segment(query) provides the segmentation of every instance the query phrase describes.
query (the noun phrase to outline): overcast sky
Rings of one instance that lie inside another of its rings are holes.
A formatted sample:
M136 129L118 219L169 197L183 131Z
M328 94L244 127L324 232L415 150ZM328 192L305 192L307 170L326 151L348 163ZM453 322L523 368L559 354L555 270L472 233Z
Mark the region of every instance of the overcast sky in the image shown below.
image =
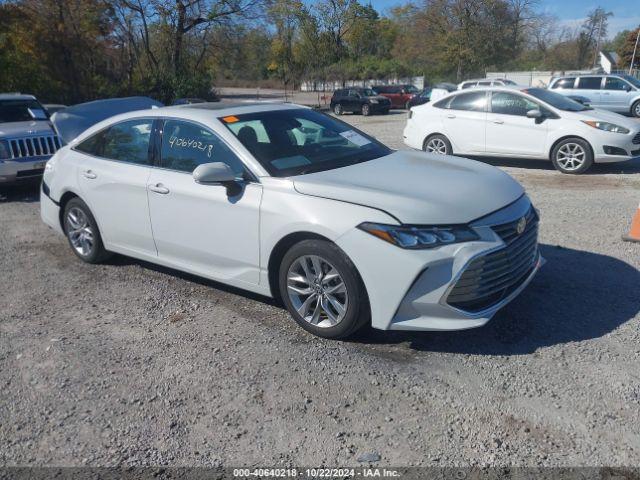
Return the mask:
M572 27L579 25L586 16L588 12L594 9L599 5L608 10L615 14L610 20L610 25L609 32L611 37L622 30L629 29L634 29L640 25L640 0L601 0L600 2L589 0L540 0L540 7L542 10L555 15L565 24ZM378 10L383 12L393 6L406 3L398 0L371 0L371 4ZM364 4L368 0L361 0ZM421 0L414 0L416 4Z

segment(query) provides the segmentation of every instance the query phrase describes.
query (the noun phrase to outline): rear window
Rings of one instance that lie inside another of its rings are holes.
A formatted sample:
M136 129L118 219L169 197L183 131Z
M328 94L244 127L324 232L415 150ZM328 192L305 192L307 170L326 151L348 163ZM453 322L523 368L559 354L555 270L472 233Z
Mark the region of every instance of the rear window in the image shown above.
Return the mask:
M578 84L577 89L584 90L600 90L602 81L602 77L580 77Z
M552 89L573 89L576 77L567 77L569 78L564 78L559 80L552 85Z

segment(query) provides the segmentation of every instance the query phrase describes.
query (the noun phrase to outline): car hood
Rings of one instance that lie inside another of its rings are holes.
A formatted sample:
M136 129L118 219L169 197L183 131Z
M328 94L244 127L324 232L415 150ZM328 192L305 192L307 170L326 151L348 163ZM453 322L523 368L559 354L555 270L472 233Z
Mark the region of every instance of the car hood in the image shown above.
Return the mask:
M294 177L294 187L299 193L367 206L385 211L404 224L460 224L467 223L493 212L517 200L524 192L522 186L501 170L483 163L456 157L408 151L398 151L384 157L342 168Z
M586 120L584 121L592 120L612 123L630 129L632 132L638 130L638 122L635 120L614 112L598 109L593 109L580 112L564 112L570 114L571 117L580 120Z
M47 121L32 121L12 122L0 123L0 137L22 137L36 135L51 135L53 131L51 124Z

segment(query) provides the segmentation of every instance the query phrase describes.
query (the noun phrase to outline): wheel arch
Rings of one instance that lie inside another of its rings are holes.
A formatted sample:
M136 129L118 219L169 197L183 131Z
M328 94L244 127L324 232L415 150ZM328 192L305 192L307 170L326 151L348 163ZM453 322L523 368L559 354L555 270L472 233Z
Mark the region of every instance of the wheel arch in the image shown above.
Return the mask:
M591 152L592 158L595 158L595 152L593 147L591 143L585 138L578 135L564 135L553 142L549 150L548 155L549 160L553 161L553 152L559 143L569 139L578 139L584 141L588 145Z
M295 244L305 240L321 240L333 243L330 239L320 234L308 231L298 231L286 235L277 242L271 251L268 262L267 267L269 286L272 296L276 301L281 302L281 294L279 286L279 269L281 261L288 250Z
M439 135L444 137L448 140L452 147L453 149L453 143L452 143L450 138L445 134L440 132L435 132L431 133L425 137L422 143L422 149L425 150L426 144L432 137Z
M64 192L59 201L59 223L64 232L64 213L66 205L71 199L75 198L79 198L81 197L73 191Z

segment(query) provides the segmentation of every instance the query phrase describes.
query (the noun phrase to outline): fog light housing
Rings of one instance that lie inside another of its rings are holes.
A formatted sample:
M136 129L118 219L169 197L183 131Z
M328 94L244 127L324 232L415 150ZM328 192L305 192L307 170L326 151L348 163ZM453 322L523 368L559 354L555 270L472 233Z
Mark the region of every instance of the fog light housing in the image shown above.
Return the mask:
M609 146L605 146L603 147L605 154L609 155L628 156L628 155L627 151L623 149L618 147Z

